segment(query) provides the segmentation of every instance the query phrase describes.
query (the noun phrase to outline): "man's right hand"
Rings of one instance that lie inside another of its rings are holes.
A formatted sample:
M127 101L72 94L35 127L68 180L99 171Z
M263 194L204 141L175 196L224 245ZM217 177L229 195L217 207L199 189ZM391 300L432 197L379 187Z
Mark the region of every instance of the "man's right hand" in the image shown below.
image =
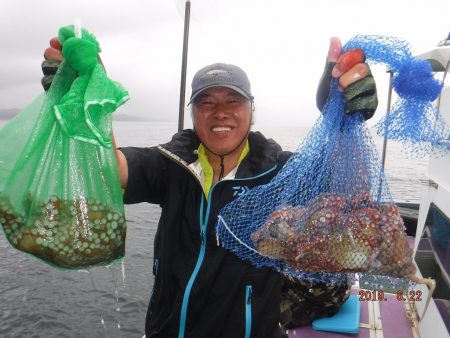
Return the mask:
M44 53L44 60L41 65L42 70L44 75L41 80L43 87L46 92L50 87L57 70L63 59L62 52L62 47L60 43L56 37L55 37L50 40L50 47L47 48Z

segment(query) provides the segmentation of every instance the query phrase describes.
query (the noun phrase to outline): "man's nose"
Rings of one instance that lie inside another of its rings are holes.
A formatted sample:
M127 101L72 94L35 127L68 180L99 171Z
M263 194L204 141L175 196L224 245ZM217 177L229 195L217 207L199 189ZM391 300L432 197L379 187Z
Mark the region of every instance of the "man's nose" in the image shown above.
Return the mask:
M214 112L214 116L217 118L224 119L222 118L227 118L230 112L230 107L225 103L217 103L215 106Z

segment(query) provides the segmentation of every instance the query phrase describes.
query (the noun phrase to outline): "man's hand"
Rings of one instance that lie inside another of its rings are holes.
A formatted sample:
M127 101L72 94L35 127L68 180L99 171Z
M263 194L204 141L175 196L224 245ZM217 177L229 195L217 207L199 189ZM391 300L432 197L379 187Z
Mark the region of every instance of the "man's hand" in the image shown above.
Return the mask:
M42 63L41 67L44 75L41 80L43 86L45 91L46 91L50 88L51 84L60 64L63 59L62 53L61 51L62 47L60 43L56 37L55 37L50 40L50 47L47 48L44 53L44 59L45 59Z
M334 37L330 39L330 45L326 65L322 76L320 80L316 98L317 107L322 110L328 98L330 90L330 83L333 77L339 79L339 88L343 91L344 99L344 110L346 114L353 114L359 112L363 113L366 120L373 116L378 104L376 86L369 67L365 62L365 58L364 54L359 48L342 53L342 45L338 38Z
M50 47L46 48L44 55L44 60L41 65L42 70L44 75L41 82L46 92L50 87L54 77L64 57L62 53L62 46L57 37L55 37L50 40ZM100 64L104 67L101 59L99 54L98 56L98 60Z

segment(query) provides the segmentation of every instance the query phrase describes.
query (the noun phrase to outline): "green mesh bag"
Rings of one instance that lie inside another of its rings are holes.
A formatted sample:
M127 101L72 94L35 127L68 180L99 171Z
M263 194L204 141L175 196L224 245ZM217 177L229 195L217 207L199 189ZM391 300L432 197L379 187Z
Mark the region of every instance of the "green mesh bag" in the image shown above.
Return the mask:
M83 29L81 38L75 37L73 26L60 28L59 35L64 59L48 92L40 96L0 130L0 223L5 235L12 246L59 267L72 269L107 264L124 256L125 248L126 225L120 180L111 141L112 113L128 99L128 94L122 86L107 77L102 66L98 61L97 55L100 49L95 37Z

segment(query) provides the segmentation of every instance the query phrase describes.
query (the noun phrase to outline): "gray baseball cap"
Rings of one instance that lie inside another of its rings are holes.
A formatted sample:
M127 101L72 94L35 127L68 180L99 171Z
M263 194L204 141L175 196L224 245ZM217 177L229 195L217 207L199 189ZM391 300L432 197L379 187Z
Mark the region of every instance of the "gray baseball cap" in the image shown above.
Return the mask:
M235 65L220 63L214 63L216 64L209 65L197 71L192 81L192 93L190 99L189 104L202 92L206 89L213 87L227 87L232 89L248 99L253 100L250 83L246 74L242 69Z

